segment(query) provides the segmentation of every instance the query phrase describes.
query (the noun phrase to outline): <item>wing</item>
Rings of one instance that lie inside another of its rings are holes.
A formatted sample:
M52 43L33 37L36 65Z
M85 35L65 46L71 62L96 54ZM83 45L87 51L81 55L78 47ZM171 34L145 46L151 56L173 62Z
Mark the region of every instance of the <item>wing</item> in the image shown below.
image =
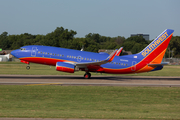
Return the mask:
M112 61L116 55L117 51L116 49L115 51L114 51L104 60L96 62L87 62L75 63L76 66L80 68L84 68L90 65L101 66L99 65L105 64Z

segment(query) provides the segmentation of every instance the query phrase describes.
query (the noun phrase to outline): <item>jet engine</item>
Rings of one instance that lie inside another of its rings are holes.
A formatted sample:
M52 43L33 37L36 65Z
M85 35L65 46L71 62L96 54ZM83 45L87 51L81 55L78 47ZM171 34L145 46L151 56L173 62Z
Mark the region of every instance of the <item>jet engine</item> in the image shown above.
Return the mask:
M75 65L67 63L61 62L57 62L56 65L56 70L59 71L71 73L74 73L75 69Z

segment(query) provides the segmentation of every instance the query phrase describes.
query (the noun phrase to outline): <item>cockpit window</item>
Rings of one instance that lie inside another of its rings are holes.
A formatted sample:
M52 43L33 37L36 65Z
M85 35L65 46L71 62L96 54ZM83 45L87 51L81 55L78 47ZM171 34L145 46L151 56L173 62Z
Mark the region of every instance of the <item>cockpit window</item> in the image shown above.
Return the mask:
M21 51L27 50L24 48L20 48Z

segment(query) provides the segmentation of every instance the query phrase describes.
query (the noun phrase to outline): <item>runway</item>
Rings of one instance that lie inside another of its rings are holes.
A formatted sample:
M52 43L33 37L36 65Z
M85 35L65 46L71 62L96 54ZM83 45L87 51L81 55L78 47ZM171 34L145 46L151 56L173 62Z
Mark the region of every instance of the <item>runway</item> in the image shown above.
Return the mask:
M180 87L180 77L176 77L150 76L94 76L90 79L85 79L80 75L73 75L69 76L65 75L0 75L0 85L25 85L29 86L42 85L51 85L70 86L142 86L167 87Z

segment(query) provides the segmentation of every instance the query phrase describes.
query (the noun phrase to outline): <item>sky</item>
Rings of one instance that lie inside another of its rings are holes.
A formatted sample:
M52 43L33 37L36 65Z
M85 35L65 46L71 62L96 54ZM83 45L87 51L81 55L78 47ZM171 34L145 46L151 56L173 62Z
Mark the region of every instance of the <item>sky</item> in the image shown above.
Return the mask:
M45 35L52 32L58 27L62 27L66 29L76 31L77 33L74 37L83 37L90 33L97 33L103 36L115 37L119 36L123 36L126 38L130 37L130 34L135 34L140 33L145 34L149 34L151 40L158 36L162 32L166 29L171 29L175 30L174 36L180 36L180 0L0 0L0 34L6 31L10 35L15 34L15 35L19 34L28 33L34 35L40 34Z

